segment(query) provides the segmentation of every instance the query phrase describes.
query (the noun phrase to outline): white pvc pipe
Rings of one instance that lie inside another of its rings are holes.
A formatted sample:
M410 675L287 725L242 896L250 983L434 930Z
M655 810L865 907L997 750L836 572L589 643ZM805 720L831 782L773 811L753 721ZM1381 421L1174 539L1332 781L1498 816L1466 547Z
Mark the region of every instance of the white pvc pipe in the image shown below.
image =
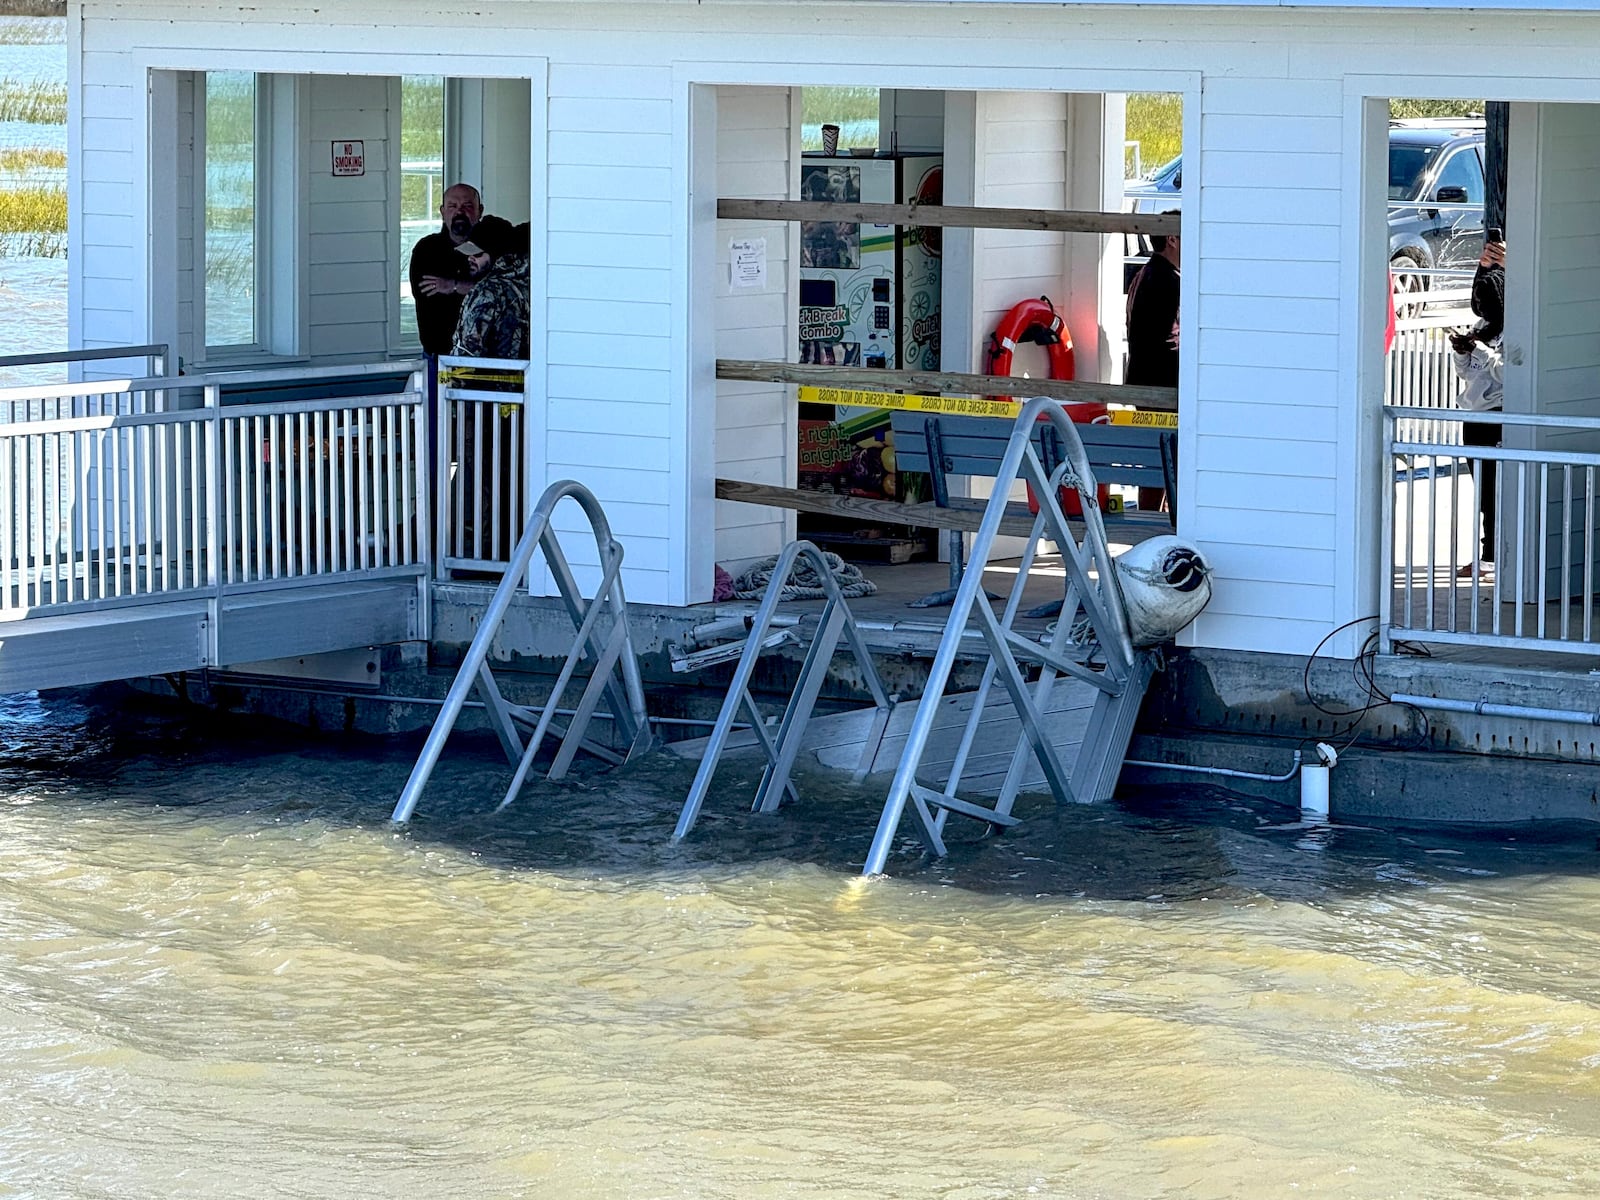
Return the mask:
M1329 814L1329 784L1331 768L1325 765L1305 763L1300 767L1300 804L1302 812L1326 818Z

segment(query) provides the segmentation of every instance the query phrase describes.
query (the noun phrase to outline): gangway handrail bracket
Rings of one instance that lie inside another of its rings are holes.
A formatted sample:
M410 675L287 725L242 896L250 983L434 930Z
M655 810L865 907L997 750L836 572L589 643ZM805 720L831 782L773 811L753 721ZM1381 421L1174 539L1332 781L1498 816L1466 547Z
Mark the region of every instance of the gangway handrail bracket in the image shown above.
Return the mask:
M613 536L602 507L591 491L576 481L560 480L548 486L525 525L500 584L496 588L391 817L396 824L408 822L470 695L476 690L515 775L497 811L510 803L519 791L552 724L564 690L579 662L588 657L594 664L573 716L559 734L562 741L546 778L562 779L578 749L594 749L584 736L603 698L628 747L624 762L654 747L654 738L645 706L641 672L632 643L621 577L623 547ZM492 643L531 567L535 554L541 552L575 628L574 640L554 688L540 711L508 702L501 693L488 662ZM552 525L552 513L563 498L577 502L587 517L600 555L602 578L592 597L583 597ZM532 725L533 733L524 745L517 726ZM603 630L601 617L610 617L610 630Z

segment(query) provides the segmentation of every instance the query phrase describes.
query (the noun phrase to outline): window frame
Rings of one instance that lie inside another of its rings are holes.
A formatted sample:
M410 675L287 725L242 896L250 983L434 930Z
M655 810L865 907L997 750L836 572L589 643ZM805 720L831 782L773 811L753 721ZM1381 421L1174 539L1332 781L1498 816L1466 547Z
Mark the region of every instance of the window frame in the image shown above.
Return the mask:
M194 342L200 365L222 366L302 359L304 340L300 317L305 308L302 239L305 198L300 140L297 135L304 104L303 77L255 72L253 196L254 214L253 248L254 296L252 319L253 340L241 343L210 343L207 308L207 89L210 72L194 73L194 256L192 285Z

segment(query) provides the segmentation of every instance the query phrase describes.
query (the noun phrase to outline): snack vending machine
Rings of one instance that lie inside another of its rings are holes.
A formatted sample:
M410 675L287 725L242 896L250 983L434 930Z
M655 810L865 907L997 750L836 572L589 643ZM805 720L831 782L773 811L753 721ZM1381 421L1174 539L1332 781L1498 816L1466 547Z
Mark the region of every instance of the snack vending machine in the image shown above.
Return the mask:
M802 364L936 371L940 368L940 228L829 222L801 223L799 335ZM801 487L881 498L899 497L887 408L803 402L800 414L799 482ZM848 203L940 203L942 199L942 158L938 155L804 156L801 169L801 199Z

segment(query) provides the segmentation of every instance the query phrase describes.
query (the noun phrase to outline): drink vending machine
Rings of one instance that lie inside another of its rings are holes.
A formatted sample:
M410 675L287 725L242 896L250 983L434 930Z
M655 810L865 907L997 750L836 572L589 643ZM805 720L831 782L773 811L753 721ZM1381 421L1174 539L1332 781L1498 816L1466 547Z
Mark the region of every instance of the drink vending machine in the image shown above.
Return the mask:
M941 228L828 222L801 222L799 334L800 362L819 365L936 371L940 369ZM886 407L808 402L815 389L803 389L800 416L799 479L800 487L879 498L901 498ZM942 157L927 154L807 155L802 160L800 198L841 203L936 204L942 202Z

